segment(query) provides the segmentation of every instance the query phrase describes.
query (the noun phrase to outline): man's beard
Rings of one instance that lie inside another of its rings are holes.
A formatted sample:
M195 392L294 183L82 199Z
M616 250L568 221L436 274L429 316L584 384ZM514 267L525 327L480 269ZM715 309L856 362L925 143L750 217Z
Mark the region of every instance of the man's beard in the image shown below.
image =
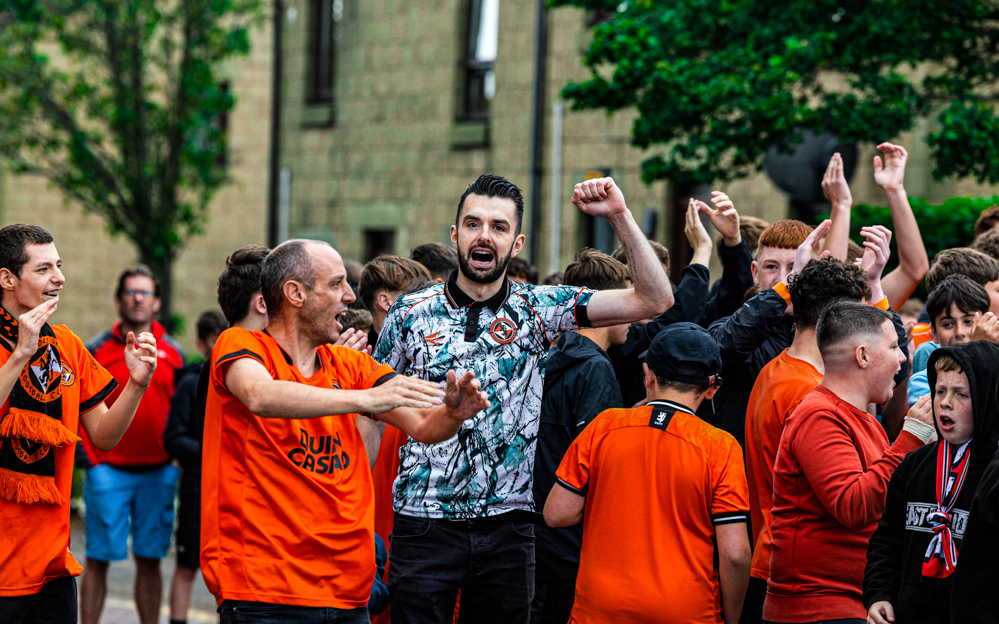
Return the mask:
M489 284L498 280L505 272L512 255L512 247L506 257L501 260L495 250L490 249L496 261L495 266L486 271L477 270L470 266L468 256L459 250L459 267L463 275L473 282L483 284ZM468 250L470 255L472 250Z
M328 309L308 299L302 311L303 322L300 331L311 343L318 345L335 343L340 338L340 332L336 326L338 320L336 315L330 315Z

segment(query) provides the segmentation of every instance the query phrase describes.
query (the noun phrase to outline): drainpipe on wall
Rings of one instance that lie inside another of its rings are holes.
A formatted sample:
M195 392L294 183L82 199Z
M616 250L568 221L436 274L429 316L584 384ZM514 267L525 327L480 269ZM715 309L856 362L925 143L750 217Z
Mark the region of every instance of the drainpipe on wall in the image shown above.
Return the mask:
M268 246L275 247L279 242L279 214L280 192L280 136L283 70L283 41L284 3L280 0L274 0L273 11L273 41L272 102L270 142L268 217L267 238Z
M547 45L547 25L545 0L536 0L535 56L534 61L533 85L532 120L530 137L531 149L529 165L530 173L530 232L529 247L531 263L536 266L540 265L539 244L541 232L541 185L543 173L542 162L542 150L544 115L545 89L546 84L545 77Z

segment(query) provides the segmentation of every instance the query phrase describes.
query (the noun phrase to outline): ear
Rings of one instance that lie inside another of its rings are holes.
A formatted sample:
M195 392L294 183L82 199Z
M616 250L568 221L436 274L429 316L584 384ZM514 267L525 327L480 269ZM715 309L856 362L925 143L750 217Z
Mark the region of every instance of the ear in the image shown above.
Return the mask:
M258 292L251 301L251 306L253 310L260 314L265 315L267 314L267 310L265 302L262 294Z
M450 228L450 237L451 243L454 249L458 250L458 234L456 225L452 225Z
M753 260L751 264L751 271L754 283L759 288L758 271L758 264L756 260Z
M870 361L870 352L866 345L860 344L862 345L857 346L854 353L856 362L859 368L864 369L868 368Z
M282 291L287 302L294 307L302 307L304 304L307 297L306 290L303 284L293 280L288 280L283 286Z
M654 375L650 371L646 363L642 362L642 367L644 375L644 385L647 389L651 389L655 386L656 380Z
M393 297L386 291L382 290L377 293L376 298L376 304L381 310L387 314L388 311L391 307L397 297Z
M703 400L711 400L715 396L719 389L717 386L711 385L707 390L703 396Z
M13 291L16 285L18 279L8 268L0 268L0 289Z
M523 248L525 243L526 239L525 235L521 234L516 238L512 248L511 254L511 258L516 257Z

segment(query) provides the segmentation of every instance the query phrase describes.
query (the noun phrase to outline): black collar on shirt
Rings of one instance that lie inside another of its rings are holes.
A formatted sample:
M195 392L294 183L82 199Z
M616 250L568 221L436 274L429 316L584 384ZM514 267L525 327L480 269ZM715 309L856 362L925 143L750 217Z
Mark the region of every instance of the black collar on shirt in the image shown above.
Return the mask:
M665 400L655 400L649 401L648 406L652 407L649 426L666 431L674 414L678 412L683 412L692 415L696 415L688 408L678 403Z
M508 297L510 290L510 282L508 278L504 278L504 284L496 294L487 300L483 301L479 301L475 300L460 289L457 285L457 278L458 270L454 270L445 285L445 294L448 301L456 308L465 307L488 307L493 313L497 313Z

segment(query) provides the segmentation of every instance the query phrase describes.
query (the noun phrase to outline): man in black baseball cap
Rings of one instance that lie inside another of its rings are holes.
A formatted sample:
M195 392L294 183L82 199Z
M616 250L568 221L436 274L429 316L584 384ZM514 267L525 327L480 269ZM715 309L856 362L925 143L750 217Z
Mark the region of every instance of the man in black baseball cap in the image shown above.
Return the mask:
M749 520L748 491L741 448L733 436L700 420L695 413L702 400L712 398L720 384L721 357L719 347L705 329L690 323L677 323L654 337L643 363L648 404L638 408L605 410L582 431L568 449L556 474L558 480L547 499L543 514L549 527L571 526L583 521L583 541L572 616L573 621L735 622L740 616L750 572L751 554L746 524Z

